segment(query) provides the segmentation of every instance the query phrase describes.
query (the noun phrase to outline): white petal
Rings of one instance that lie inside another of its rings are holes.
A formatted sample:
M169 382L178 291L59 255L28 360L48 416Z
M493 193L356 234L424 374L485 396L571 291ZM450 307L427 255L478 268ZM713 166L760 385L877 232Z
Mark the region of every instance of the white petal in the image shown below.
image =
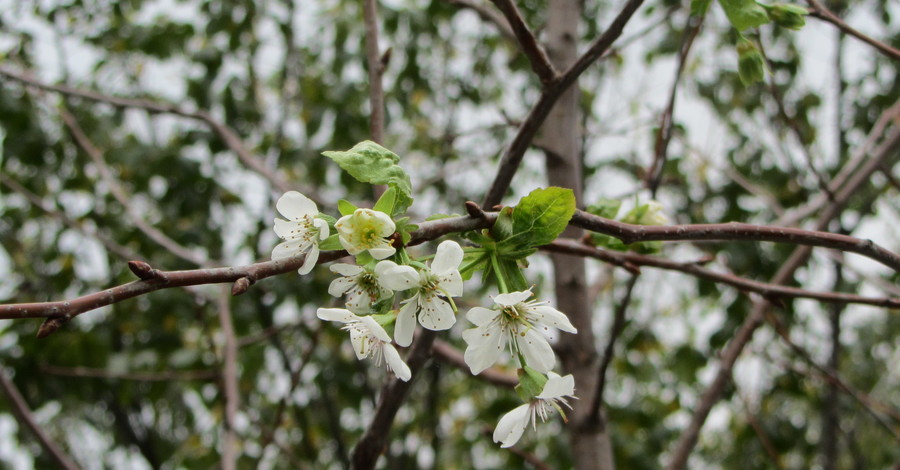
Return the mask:
M555 364L555 356L550 345L545 337L533 328L528 328L525 333L523 338L519 332L516 337L516 342L519 350L524 356L528 366L542 373L546 373L552 369ZM520 328L527 328L523 326Z
M292 257L297 255L303 252L304 240L292 240L290 241L286 241L279 244L273 249L271 259L275 260Z
M352 215L347 215L340 218L336 221L335 226L336 230L341 233L346 232L351 228L349 225Z
M390 337L384 329L375 319L370 316L363 316L359 317L361 324L365 326L369 331L372 335L383 342L389 343L392 339Z
M374 269L375 277L380 279L386 272L393 268L397 267L398 265L392 261L388 260L382 260L384 261L379 261L376 265Z
M277 210L289 220L296 220L308 215L311 216L318 214L318 210L316 204L311 200L299 192L293 191L289 191L280 197L276 204Z
M413 268L409 266L395 266L386 270L379 278L381 284L395 291L400 291L409 289L420 286L420 278L417 271Z
M344 238L343 234L339 237L339 241L343 248L350 254L355 256L365 250L354 245Z
M505 345L505 336L500 333L499 329L472 328L464 331L462 336L468 345L464 355L464 359L470 370L473 375L477 375L497 362Z
M367 357L371 354L371 344L369 336L367 332L360 328L350 328L350 338L353 349L358 359L361 360Z
M493 441L502 443L501 447L506 448L510 447L516 444L523 434L528 423L530 414L529 409L530 405L524 404L503 415L498 423L493 434Z
M392 345L387 343L383 345L383 355L389 368L397 377L403 381L409 381L411 377L411 372L407 364L403 361L398 352Z
M446 291L446 293L453 297L460 297L463 293L463 282L460 274L457 270L453 270L437 276L439 286Z
M382 237L387 237L393 234L396 228L395 224L391 218L386 214L382 212L368 209L361 209L367 211L368 215L376 219L381 227L379 234ZM356 211L359 212L360 208Z
M547 373L548 379L541 392L536 398L543 399L551 399L566 396L573 396L575 384L574 377L570 374L566 376L562 377L551 371Z
M328 268L333 272L339 274L343 276L355 276L363 272L365 269L359 266L343 263L335 263Z
M441 299L436 295L432 295L425 299L419 314L419 321L422 326L428 329L438 331L446 330L452 327L456 321L456 317L450 304L446 301Z
M281 238L290 240L301 236L305 230L297 222L284 220L277 217L274 221L274 232Z
M330 234L330 230L327 222L323 219L315 218L313 220L313 224L318 230L319 240L325 240Z
M326 321L338 321L344 323L349 323L358 321L359 317L358 317L348 310L337 308L319 308L317 311L317 317Z
M411 344L416 325L416 318L415 316L417 304L415 298L402 307L398 313L395 325L395 340L398 345L405 347Z
M469 321L478 326L484 325L494 320L502 311L478 307L473 307L467 312L466 317Z
M349 310L357 314L366 313L371 310L371 299L368 293L366 293L363 289L356 287L349 291L346 301L346 305Z
M356 284L353 279L346 277L340 277L333 280L330 284L328 290L329 295L336 297L340 297L346 293L350 289Z
M507 306L514 306L518 303L523 302L529 298L532 294L532 292L527 290L526 291L514 292L504 294L500 294L492 298L497 305Z
M318 246L312 245L307 254L304 262L302 266L298 269L298 273L302 275L309 274L315 266L318 260L319 255L319 251Z
M451 270L457 270L463 258L464 253L459 244L453 241L448 240L443 242L438 246L435 257L431 266L432 272L436 274L441 274Z
M577 333L577 329L573 326L565 314L549 306L536 306L528 308L528 312L539 317L538 322L571 333Z
M395 248L386 243L382 246L368 249L369 253L377 260L381 260L395 254L396 250Z

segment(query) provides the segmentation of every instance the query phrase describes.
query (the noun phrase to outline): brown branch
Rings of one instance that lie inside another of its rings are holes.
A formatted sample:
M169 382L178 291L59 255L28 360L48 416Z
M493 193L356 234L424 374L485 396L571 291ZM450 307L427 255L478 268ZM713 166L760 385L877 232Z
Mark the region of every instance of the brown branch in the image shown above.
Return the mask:
M625 294L614 312L614 318L610 330L610 335L604 350L598 374L598 379L595 393L588 414L588 419L597 422L600 420L600 412L603 401L603 396L606 384L606 374L614 356L614 350L615 344L624 329L626 313L631 302L632 295L638 279L639 275L632 275L627 284Z
M679 262L659 257L599 249L576 241L558 239L540 248L545 251L566 253L594 258L635 272L641 266L647 266L690 274L696 277L731 286L747 292L755 292L768 299L793 298L808 298L830 303L853 303L888 308L900 308L900 298L886 298L868 297L845 293L833 292L817 292L770 283L755 281L737 276L733 274L714 271L693 262Z
M436 337L436 332L424 328L411 345L406 361L412 373L412 378L409 382L395 378L386 383L381 392L375 414L366 431L354 449L352 457L352 470L359 470L374 469L379 457L384 451L387 445L390 429L395 416L400 407L403 403L416 377L430 357L433 342Z
M449 3L473 10L482 20L495 25L501 34L511 41L516 41L516 36L508 22L503 16L494 10L475 0L445 0Z
M152 382L193 381L206 381L217 380L221 375L215 370L171 370L140 372L113 372L106 369L83 367L65 367L45 364L39 366L42 373L67 377L103 379L110 380L122 380Z
M553 82L558 73L550 61L546 53L537 40L533 33L525 22L516 6L512 0L491 0L503 14L509 23L522 50L528 59L534 72L545 86Z
M568 70L546 85L541 95L529 112L512 141L504 151L495 177L486 195L483 206L490 207L500 203L510 184L530 143L538 131L559 97L564 93L587 68L603 55L606 50L619 38L624 28L643 0L629 0L608 28Z
M873 259L900 272L900 256L870 241L840 234L784 227L776 227L741 223L674 225L652 226L630 224L600 217L577 209L569 223L588 230L612 236L628 244L641 241L667 241L682 240L707 241L750 240L788 243L837 249L843 251L856 253Z
M852 27L845 22L839 17L828 9L821 3L817 0L806 0L811 7L810 16L832 24L839 28L843 32L860 40L872 46L882 54L891 59L900 61L900 50L866 35Z
M780 470L784 468L776 449L771 440L760 423L750 408L749 400L738 391L736 392L745 407L745 415L747 420L751 426L775 469Z
M667 106L661 116L655 144L654 160L645 177L645 186L650 189L651 195L655 198L662 176L668 155L668 148L672 135L672 130L674 126L674 110L677 92L690 50L703 24L704 17L689 16L685 30L682 35L682 40L678 56L678 64L673 82L671 87Z
M458 350L447 342L437 339L432 346L432 353L435 357L468 373L470 367L466 364L463 353ZM518 385L519 381L517 376L503 372L495 367L490 367L474 377L495 385L503 387L512 388Z
M34 434L41 446L49 455L52 460L61 468L68 470L77 470L80 468L57 444L43 429L36 421L27 403L13 382L7 377L5 373L0 372L0 384L9 399L10 407L18 422L24 427L28 429Z
M221 387L224 406L222 437L221 465L223 470L235 470L237 466L237 460L239 456L238 447L238 442L235 430L235 422L240 400L238 379L236 335L235 335L231 310L229 293L227 289L222 287L218 296L217 307L221 331L224 338L222 349L222 380Z
M117 107L143 109L151 113L170 114L202 122L213 130L247 167L259 174L266 179L281 192L286 192L297 188L285 181L280 174L269 168L246 148L241 139L234 130L217 120L209 113L203 110L191 111L174 104L162 103L146 99L135 99L110 96L91 91L77 89L64 85L52 85L44 83L23 73L17 72L8 67L0 66L0 76L4 76L30 86L44 90L98 102L106 103ZM310 197L316 199L314 192L307 189L303 191Z

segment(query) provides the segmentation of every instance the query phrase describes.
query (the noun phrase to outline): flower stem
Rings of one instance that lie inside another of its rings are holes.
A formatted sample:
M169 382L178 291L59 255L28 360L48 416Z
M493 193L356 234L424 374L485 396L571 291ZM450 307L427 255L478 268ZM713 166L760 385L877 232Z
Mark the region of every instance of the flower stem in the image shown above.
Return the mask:
M500 269L499 261L495 253L491 255L491 260L494 272L497 279L500 292L505 294L509 292L508 288L502 273Z

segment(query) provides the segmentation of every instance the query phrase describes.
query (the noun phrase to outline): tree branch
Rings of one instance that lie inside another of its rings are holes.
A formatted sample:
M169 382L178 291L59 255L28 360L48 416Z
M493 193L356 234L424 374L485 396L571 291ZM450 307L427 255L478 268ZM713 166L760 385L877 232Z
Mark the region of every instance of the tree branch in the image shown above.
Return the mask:
M364 0L363 4L365 31L365 38L366 58L368 69L370 113L370 137L376 143L383 144L384 138L384 94L382 76L389 55L382 56L379 50L378 38L377 7L376 0Z
M191 381L209 381L218 379L220 375L217 371L211 370L168 370L141 372L130 372L118 373L103 369L84 367L64 367L46 364L41 364L40 369L42 373L67 377L104 379L109 380L122 380L152 382Z
M449 3L473 10L477 14L485 21L494 24L502 35L512 41L516 41L516 36L508 22L503 16L492 9L475 0L445 0Z
M57 444L43 429L36 421L28 405L16 386L1 370L0 372L0 384L9 399L12 411L16 417L18 422L24 427L29 429L35 436L43 449L48 453L53 461L61 468L68 470L77 470L80 468Z
M598 379L595 393L589 410L588 417L589 420L600 421L600 412L603 401L603 396L606 384L606 375L608 368L612 361L614 354L614 350L615 344L624 329L626 313L631 302L632 295L638 279L639 275L632 275L627 283L625 295L615 310L614 315L613 323L609 329L610 333L607 343L604 349L598 374Z
M236 416L238 411L240 398L239 393L237 362L237 348L231 310L229 293L226 288L222 287L218 296L217 307L221 331L224 338L222 349L222 369L221 374L222 382L221 387L224 404L221 461L223 470L233 470L237 469L238 449L238 443L235 428Z
M17 72L7 67L0 66L0 76L4 76L30 86L44 90L98 102L106 103L117 107L143 109L151 113L170 114L202 122L213 130L247 167L259 174L281 192L285 192L295 189L293 185L289 184L275 171L269 168L248 150L234 130L214 118L206 110L191 111L174 104L162 103L145 99L133 99L110 96L91 91L81 90L64 85L54 85L46 84L23 73ZM310 198L317 199L313 191L307 189L303 190Z
M506 19L511 26L519 45L531 64L532 69L545 86L551 83L556 78L558 73L555 68L551 63L546 53L537 40L533 33L525 22L516 6L512 0L491 0L503 14Z
M466 364L463 353L458 350L448 343L437 338L432 345L432 353L435 357L468 373L470 367ZM519 382L518 378L514 375L503 372L495 367L491 367L474 376L473 377L501 387L514 388Z
M828 9L821 3L817 0L806 0L811 7L810 16L811 16L832 24L839 28L843 32L860 40L872 46L880 53L894 60L900 61L900 50L866 35L852 27L845 22L839 17Z

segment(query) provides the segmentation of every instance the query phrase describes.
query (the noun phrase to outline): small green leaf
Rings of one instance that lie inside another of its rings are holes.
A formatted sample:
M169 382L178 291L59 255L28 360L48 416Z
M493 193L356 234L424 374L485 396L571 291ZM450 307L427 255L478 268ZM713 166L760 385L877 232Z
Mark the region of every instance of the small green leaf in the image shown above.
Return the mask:
M338 202L338 210L342 216L352 215L356 211L357 207L348 201L341 198Z
M513 216L512 218L513 208L508 206L501 209L497 219L490 231L490 232L494 239L499 241L507 239L513 235Z
M733 26L739 31L759 26L768 23L770 20L764 8L757 4L755 0L718 0L725 11L726 15Z
M339 240L338 234L334 234L319 243L319 249L324 251L337 250L342 250L343 248Z
M807 9L797 5L779 3L771 5L760 4L766 11L771 20L778 26L794 30L801 30L805 25L805 17L810 13Z
M403 169L397 165L399 158L396 154L376 143L371 141L363 141L347 151L325 151L323 155L334 160L340 167L359 181L374 184L385 184L398 190L394 209L395 214L404 212L412 203L412 189L409 177Z
M509 256L513 252L524 250L547 244L556 239L565 229L575 210L575 198L572 190L558 187L552 187L544 189L537 189L521 199L512 213L512 236L501 240L500 246L505 256Z
M746 86L763 80L765 75L765 62L760 52L753 42L741 36L736 47L738 54L738 71L741 82Z
M373 208L373 210L382 212L388 214L392 214L396 200L397 190L393 187L389 187L381 196Z
M622 203L622 200L601 198L596 204L587 207L586 211L597 216L610 219L614 219L618 213Z
M712 1L713 0L692 0L690 7L690 15L699 17L705 15Z

